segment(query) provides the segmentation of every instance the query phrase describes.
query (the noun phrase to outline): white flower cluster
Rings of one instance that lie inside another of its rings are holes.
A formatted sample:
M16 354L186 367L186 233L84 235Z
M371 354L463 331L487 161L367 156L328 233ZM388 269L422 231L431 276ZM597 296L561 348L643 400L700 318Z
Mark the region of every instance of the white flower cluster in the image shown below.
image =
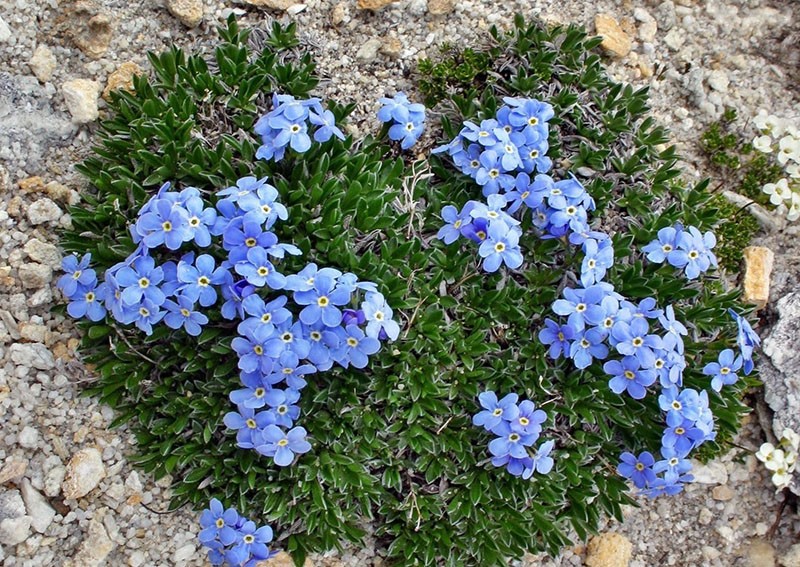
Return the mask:
M800 436L791 429L786 428L783 432L777 447L770 443L764 443L755 455L758 460L762 461L767 469L772 472L772 481L779 491L791 485L798 458L798 451L800 447Z
M788 220L793 221L800 218L800 130L793 124L784 119L768 114L763 108L754 118L754 122L761 134L753 139L753 147L763 153L770 154L774 152L777 163L782 166L787 176L781 179L776 183L768 183L763 186L762 191L770 196L770 202L778 207L781 212L785 212Z

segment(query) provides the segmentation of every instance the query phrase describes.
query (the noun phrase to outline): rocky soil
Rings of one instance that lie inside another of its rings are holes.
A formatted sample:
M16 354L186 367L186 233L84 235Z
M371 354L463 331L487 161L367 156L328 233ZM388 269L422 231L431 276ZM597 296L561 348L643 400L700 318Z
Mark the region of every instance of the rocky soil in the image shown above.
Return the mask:
M604 32L611 75L638 86L649 85L655 116L672 129L675 141L686 158L686 176L697 177L707 171L695 144L704 127L730 105L750 117L761 107L781 116L800 117L800 4L789 0L599 0L591 3L580 0L400 0L373 11L387 0L249 0L258 6L208 0L93 0L0 0L0 424L0 563L9 566L167 566L204 565L204 556L196 543L196 515L187 510L165 515L170 479L156 483L132 469L126 458L134 439L123 430L108 431L112 410L80 396L81 384L93 378L75 357L76 335L70 322L50 312L58 297L54 285L60 263L56 232L71 222L65 207L79 201L84 182L71 167L88 153L97 119L105 114L104 89L125 83L130 74L147 67L146 52L176 45L211 48L216 24L232 10L250 25L274 18L296 21L304 40L313 46L323 78L319 95L359 103L352 123L358 132L377 131L375 94L412 89L416 60L434 53L443 40L462 45L479 40L491 25L508 28L514 13L560 23L579 23ZM697 482L679 497L647 502L586 546L579 545L555 559L527 556L524 565L652 566L800 566L800 520L787 509L777 523L780 501L752 452L765 437L757 418L750 419L739 442L742 448L696 471ZM770 303L764 311L764 328L778 317L777 300L799 289L797 227L764 233L758 241L776 252ZM383 561L369 545L364 549L312 558L313 565L380 565ZM799 415L797 383L778 399L784 413Z

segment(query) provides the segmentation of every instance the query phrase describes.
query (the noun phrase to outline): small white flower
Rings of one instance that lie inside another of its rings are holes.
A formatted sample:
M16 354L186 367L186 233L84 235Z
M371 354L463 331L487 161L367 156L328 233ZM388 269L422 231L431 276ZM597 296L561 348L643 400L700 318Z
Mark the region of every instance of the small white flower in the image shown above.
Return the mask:
M782 433L781 438L781 445L785 448L790 448L796 452L800 449L800 436L793 430L789 428L785 428Z
M788 472L794 472L797 464L798 457L797 453L791 451L787 451L785 459L786 464Z
M794 221L800 218L800 193L794 192L791 198L791 203L788 210L787 216L787 220Z
M778 137L785 131L785 125L783 120L774 115L769 115L765 110L761 109L758 114L754 117L754 122L756 126L762 133L776 137Z
M773 149L771 145L772 141L771 137L766 135L765 135L755 137L752 143L753 147L757 150L763 153L771 153Z
M790 135L788 135L781 138L779 142L779 148L777 156L777 160L781 165L785 165L788 161L792 161L796 163L800 163L800 139Z
M764 443L755 454L756 458L761 461L765 462L770 459L775 450L775 446L770 443Z
M787 468L784 451L780 449L777 449L772 452L767 461L764 462L766 468L771 471L776 471Z
M772 483L776 486L778 490L782 490L790 485L792 481L792 474L784 469L778 469L772 476Z
M793 179L800 179L800 164L795 163L786 165L785 170L789 177Z
M768 183L763 186L762 191L766 194L770 195L770 202L775 206L782 204L784 201L792 198L792 192L788 185L788 180L784 178L775 183Z

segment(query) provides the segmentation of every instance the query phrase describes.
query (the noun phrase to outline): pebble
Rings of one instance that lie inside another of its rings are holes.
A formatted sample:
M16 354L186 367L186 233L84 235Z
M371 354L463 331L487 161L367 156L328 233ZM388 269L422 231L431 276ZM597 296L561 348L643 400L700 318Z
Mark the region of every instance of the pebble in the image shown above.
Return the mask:
M607 532L594 537L589 541L585 563L586 567L627 567L630 561L633 547L630 541L623 535L616 532Z
M634 8L633 15L634 19L640 23L638 27L638 37L644 42L652 43L655 39L658 27L656 19L645 9L640 7Z
M709 86L716 91L724 93L728 91L730 81L726 72L722 70L713 70L710 74L707 80Z
M57 60L51 49L45 45L40 45L36 47L29 63L32 71L39 81L44 82L50 81L57 66Z
M166 6L169 12L175 17L184 25L190 28L196 27L203 20L204 10L202 0L166 0Z
M727 469L723 463L717 461L713 461L703 464L695 460L691 460L693 467L691 472L694 478L694 482L701 484L725 484L728 479Z
M19 490L6 490L0 494L0 544L13 546L19 544L27 538L30 530L31 518L26 515L25 504Z
M193 557L197 550L196 545L192 543L187 543L181 547L176 550L172 557L173 563L178 563L189 560Z
M710 546L705 545L701 549L702 554L705 559L709 561L713 561L717 559L721 556L721 552L715 548Z
M375 11L383 8L400 0L357 0L357 7L360 9L367 9Z
M53 455L44 460L43 468L45 472L43 481L44 487L44 493L49 497L57 497L61 491L61 487L67 471L60 459L57 455Z
M34 263L28 263L19 267L18 274L23 287L27 289L39 289L48 285L52 280L52 269L44 264Z
M436 16L445 15L454 12L456 4L455 0L428 0L427 5L427 10L429 14Z
M146 561L146 557L144 553L140 551L135 551L128 557L128 565L131 567L141 567Z
M35 428L26 425L18 435L18 443L24 448L32 449L36 448L39 441L39 432Z
M291 556L287 553L282 551L267 560L261 561L255 567L294 567L294 562Z
M791 546L787 552L780 558L779 562L782 567L800 567L800 542Z
M85 496L95 488L106 475L100 452L94 448L85 448L74 454L67 465L65 478L62 484L62 490L65 499L76 499Z
M77 553L72 559L65 562L64 567L97 567L102 564L110 553L114 549L115 545L108 535L102 523L96 518L92 518L89 523L87 531Z
M91 122L97 119L99 115L98 106L98 99L100 91L100 85L96 81L84 79L74 79L64 83L62 87L62 91L68 110L72 117L72 121L77 124L83 124Z
M333 26L338 26L345 22L345 20L347 17L347 6L345 2L340 2L334 6L331 10L330 15L330 21Z
M144 72L136 62L128 61L120 65L114 72L110 74L107 80L106 86L102 94L102 99L109 100L110 91L118 89L124 89L129 91L133 91L133 77L140 75Z
M620 26L620 25L614 17L608 14L597 14L594 21L597 35L604 37L600 46L610 54L616 57L625 57L630 53L632 46L631 38Z
M774 567L775 563L775 550L767 540L758 538L751 540L748 551L748 556L751 567Z
M245 3L252 6L262 7L276 10L287 11L291 7L296 4L296 0L244 0Z
M364 43L359 49L356 55L357 59L364 62L371 62L375 60L382 44L380 39L375 38L371 38Z
M40 198L29 206L27 212L28 219L33 225L37 225L47 223L53 223L61 219L62 211L55 202L48 198Z
M71 17L69 24L69 31L76 46L84 53L94 59L100 58L108 51L113 35L112 18L107 14L99 11L96 3L80 0L71 7L69 13Z
M685 39L681 31L677 28L672 28L663 38L664 42L670 50L674 51L678 51L684 43Z
M36 490L32 486L28 479L23 479L21 487L21 492L28 515L31 519L31 527L39 533L44 533L52 522L56 514L54 510L43 496Z
M55 245L42 241L35 237L32 238L24 245L23 250L33 261L55 268L61 265L61 255L58 249Z
M28 466L28 461L25 459L17 457L8 457L0 470L0 486L11 481L15 482L25 474Z
M0 43L4 43L8 41L12 36L12 32L10 28L6 22L0 16Z
M19 366L44 370L52 369L55 365L55 360L51 352L42 343L24 344L15 343L9 349L12 361Z
M712 496L715 500L720 501L728 501L734 498L735 492L731 488L726 485L715 486L712 490Z

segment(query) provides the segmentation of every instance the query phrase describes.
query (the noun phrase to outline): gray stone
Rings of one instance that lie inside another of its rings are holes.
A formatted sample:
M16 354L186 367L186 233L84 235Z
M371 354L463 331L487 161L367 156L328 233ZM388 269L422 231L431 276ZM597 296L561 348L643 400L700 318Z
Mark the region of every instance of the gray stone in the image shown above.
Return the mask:
M25 426L19 434L18 437L18 441L19 445L25 448L32 449L36 448L39 441L39 434L38 430L33 427L29 426Z
M10 518L0 521L0 544L12 546L22 543L27 539L30 532L31 518L26 516L16 518Z
M368 62L374 61L382 44L380 40L376 38L372 38L364 43L359 49L356 55L356 58L361 61Z
M27 212L28 218L32 225L36 225L55 222L61 217L62 211L55 202L48 198L40 198L29 206Z
M22 284L23 288L30 289L39 289L49 285L52 280L52 269L47 265L36 263L28 263L19 267L18 276Z
M23 249L28 256L34 261L54 268L60 266L61 260L61 255L58 249L55 245L42 241L36 238L31 238L25 245Z
M7 23L0 16L0 43L4 43L8 41L12 36L12 32Z
M72 559L65 562L63 567L97 567L102 564L113 549L115 545L108 535L103 525L97 518L93 518L90 522L86 533L77 553Z
M779 564L783 567L800 567L800 542L790 547L788 551L784 555L780 557Z
M44 497L37 491L32 486L28 479L23 479L21 487L22 498L23 498L28 515L31 519L31 527L36 531L43 534L51 524L56 513Z
M55 367L55 360L52 354L44 344L39 343L23 344L18 343L10 345L9 349L12 362L17 365L42 370L48 370Z
M717 461L712 461L705 464L695 460L691 460L693 466L691 473L694 478L694 482L701 484L725 484L728 479L728 474L724 464Z
M19 518L25 515L25 508L24 501L19 490L5 490L0 495L0 520Z

